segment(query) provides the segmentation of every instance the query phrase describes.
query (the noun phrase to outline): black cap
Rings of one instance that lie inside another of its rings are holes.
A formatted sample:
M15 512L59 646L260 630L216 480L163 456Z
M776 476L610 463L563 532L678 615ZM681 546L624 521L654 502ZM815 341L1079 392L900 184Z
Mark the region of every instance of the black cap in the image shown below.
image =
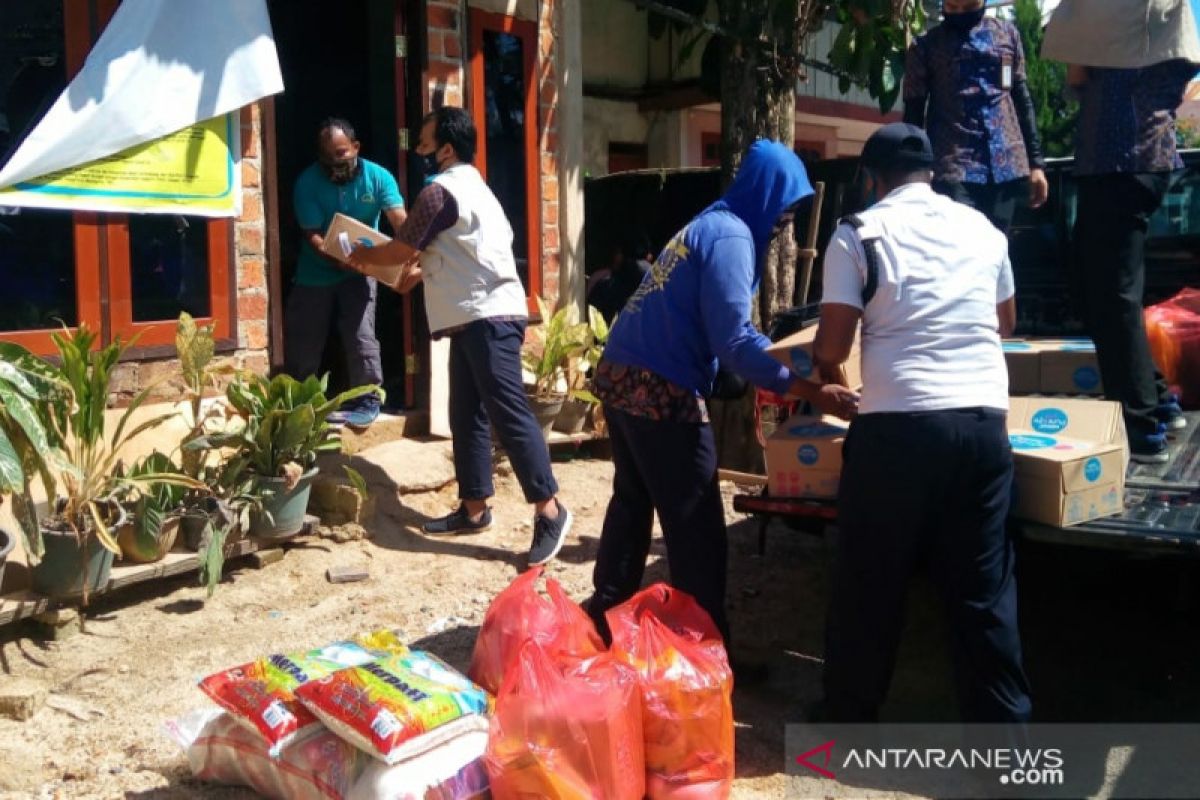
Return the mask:
M933 164L934 158L930 142L924 130L912 124L898 122L884 125L871 135L865 144L861 156L861 162L866 168L874 170L885 170L899 168L914 168L929 167Z

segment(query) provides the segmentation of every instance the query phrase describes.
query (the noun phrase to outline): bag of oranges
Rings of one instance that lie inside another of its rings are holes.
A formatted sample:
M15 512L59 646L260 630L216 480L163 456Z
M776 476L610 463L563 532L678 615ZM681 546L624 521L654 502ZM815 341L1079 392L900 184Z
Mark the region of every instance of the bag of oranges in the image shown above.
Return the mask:
M583 658L603 651L603 643L592 622L583 610L568 597L558 582L552 579L546 581L547 598L537 592L536 583L543 570L539 567L524 572L496 597L486 612L475 646L468 674L472 681L493 694L497 694L509 669L515 662L521 648L527 639L534 639L552 653L562 652Z
M688 595L659 582L605 614L613 635L612 654L637 672L641 686L647 796L653 800L699 800L703 798L724 798L730 795L734 773L734 724L732 706L732 673L722 639L708 614Z
M537 640L526 640L497 698L489 732L488 750L485 759L494 800L538 797L560 800L640 800L645 794L645 770L638 680L633 671L606 653L580 659L560 654L553 656Z

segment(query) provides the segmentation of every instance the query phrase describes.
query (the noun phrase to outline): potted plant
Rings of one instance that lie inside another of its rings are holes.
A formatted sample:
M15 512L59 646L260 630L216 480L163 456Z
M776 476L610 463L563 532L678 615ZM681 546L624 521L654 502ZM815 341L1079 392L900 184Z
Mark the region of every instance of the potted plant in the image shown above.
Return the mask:
M374 386L355 387L332 398L326 398L327 378L310 377L302 382L283 374L270 378L252 373L240 373L227 387L226 400L243 424L240 430L201 436L189 442L184 448L218 449L233 448L234 452L225 468L230 474L251 476L256 490L262 497L262 510L250 514L250 534L261 538L278 539L292 537L302 528L312 482L317 473L316 460L319 453L338 450L341 444L337 429L329 424L328 416L347 401L374 392L383 397L382 389Z
M0 495L7 495L11 499L13 515L18 524L25 551L31 559L39 559L43 554L40 526L30 487L38 477L48 497L54 497L55 483L51 467L62 460L61 441L54 427L48 424L47 409L49 405L70 398L70 390L54 368L19 345L0 341ZM5 562L15 547L16 538L12 532L0 529L0 586L2 586Z
M65 331L51 335L61 363L53 371L69 389L68 395L56 395L41 407L55 440L62 443L63 456L48 463L52 485L57 487L48 515L42 519L29 551L32 557L42 556L32 570L34 590L53 597L81 597L85 606L89 592L106 584L113 557L121 553L114 531L126 520L121 500L132 492L151 493L161 483L195 486L199 483L179 473L146 471L140 474L126 474L118 457L122 448L139 435L158 426L173 416L173 412L155 415L132 425L135 415L155 386L147 387L134 396L110 432L107 420L107 403L112 374L127 344L119 340L93 351L96 336L83 324L73 332Z
M528 394L534 414L542 428L544 436L548 438L550 431L567 395L566 368L569 361L583 353L588 346L588 324L577 322L574 306L564 306L552 315L540 297L536 300L543 323L531 329L531 341L522 351L523 366L533 377L533 384Z
M129 519L117 532L117 541L123 559L136 563L149 563L161 560L174 546L179 530L181 508L187 487L178 483L161 481L150 485L140 484L129 487L123 502ZM143 477L149 475L178 475L181 471L168 456L156 450L133 464L128 471L129 477Z
M586 343L581 353L568 359L567 370L568 397L564 401L560 412L554 423L554 430L575 435L584 429L590 410L600 403L591 390L590 378L601 359L609 331L609 326L600 312L594 307L588 305L588 317Z
M212 324L199 325L185 312L178 317L175 341L185 399L185 411L188 430L181 441L179 458L181 471L204 484L205 488L186 491L181 504L180 529L186 548L201 552L213 538L210 526L221 532L222 546L233 539L236 520L240 515L228 505L235 500L242 506L251 501L234 491L237 482L224 467L226 460L221 453L202 446L188 446L209 434L221 433L227 429L226 404L220 400L206 404L204 400L221 397L216 392L219 376L235 374L233 368L212 367L215 348Z

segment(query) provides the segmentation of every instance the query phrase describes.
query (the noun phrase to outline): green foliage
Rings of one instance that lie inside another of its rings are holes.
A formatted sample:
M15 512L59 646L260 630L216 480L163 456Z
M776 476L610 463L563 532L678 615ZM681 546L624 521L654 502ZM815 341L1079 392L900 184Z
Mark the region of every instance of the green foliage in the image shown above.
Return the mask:
M60 429L52 423L49 413L52 408L59 408L70 402L70 389L53 367L20 346L9 342L0 342L0 494L8 494L13 500L13 512L23 536L25 551L36 559L43 554L40 525L30 491L34 478L39 478L48 498L56 495L55 467L63 458Z
M123 505L131 512L138 548L151 552L157 547L164 525L168 519L179 511L188 487L176 481L180 474L180 468L166 455L156 450L130 466L128 477L141 479L144 483L137 484L128 491Z
M905 65L905 53L911 37L923 30L928 20L921 0L838 0L834 5L841 28L827 57L830 65L839 71L839 91L846 94L854 83L865 86L883 113L890 111L900 96Z
M592 404L599 403L599 399L588 389L588 380L601 360L610 330L610 327L600 312L594 307L589 305L587 310L588 314L588 343L582 354L569 361L569 393L572 398Z
M310 377L302 382L283 374L270 379L253 373L242 373L231 382L226 392L226 400L245 424L240 430L199 436L184 445L184 449L216 450L233 447L236 452L231 460L244 459L246 469L260 477L288 477L297 467L302 474L314 466L319 452L337 451L341 443L337 430L327 422L329 415L347 401L373 393L383 398L383 390L374 386L360 386L330 398L326 397L327 378Z
M552 315L540 296L537 300L542 323L531 329L532 343L524 348L522 354L523 366L534 375L534 395L543 398L561 396L559 388L560 380L565 379L569 362L586 352L590 342L590 330L588 324L579 322L574 305L564 306Z
M1071 156L1074 146L1074 136L1078 118L1078 104L1069 97L1066 84L1066 65L1040 58L1040 52L1043 36L1041 12L1036 0L1016 0L1012 13L1014 23L1020 32L1026 59L1027 84L1037 113L1037 124L1045 155L1052 157Z
M54 466L56 481L61 490L57 497L50 523L69 531L82 540L95 536L102 546L119 556L120 549L110 529L121 499L131 493L151 494L163 483L189 487L202 486L197 480L172 472L149 472L145 474L125 474L118 457L119 451L141 434L157 427L172 417L173 413L155 415L129 428L135 416L155 386L148 386L133 398L110 433L106 415L109 390L114 369L129 343L118 340L102 348L93 348L97 337L84 324L73 332L65 330L52 336L60 361L56 377L69 388L69 396L57 396L44 405L43 411L58 440L64 442L64 459Z

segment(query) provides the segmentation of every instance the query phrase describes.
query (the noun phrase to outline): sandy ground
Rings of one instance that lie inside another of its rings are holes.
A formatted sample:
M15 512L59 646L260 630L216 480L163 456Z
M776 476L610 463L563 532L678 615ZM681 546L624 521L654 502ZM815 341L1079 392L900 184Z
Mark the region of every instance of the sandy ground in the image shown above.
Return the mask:
M208 703L195 686L197 678L266 653L305 648L383 626L401 630L407 640L465 669L487 604L520 570L531 533L530 515L511 476L501 476L492 530L455 540L429 540L413 532L421 520L453 506L453 490L381 499L372 540L342 544L316 539L290 549L282 561L262 569L235 567L210 601L189 577L135 589L94 606L86 633L60 643L41 643L0 630L0 675L41 679L90 718L86 721L47 706L25 723L0 719L0 798L242 798L249 792L202 785L190 779L182 753L161 732L162 720ZM1200 678L1194 596L1180 596L1171 575L1195 573L1194 567L1138 563L1070 554L1082 567L1064 586L1062 550L1023 554L1031 588L1022 590L1027 659L1043 719L1200 719ZM771 665L767 684L736 690L737 772L734 795L738 798L895 796L784 776L784 724L804 720L804 710L819 694L820 659L829 548L826 541L773 524L766 559L757 555L757 523L731 511L731 560L729 602L736 641ZM891 719L948 720L955 715L940 618L928 588L915 587L907 631L886 714ZM577 600L589 595L592 564L611 479L609 462L579 459L556 465L563 497L578 516L573 536L549 570ZM331 586L323 577L329 566L369 562L371 578L364 582ZM646 581L665 578L661 542L656 540Z

